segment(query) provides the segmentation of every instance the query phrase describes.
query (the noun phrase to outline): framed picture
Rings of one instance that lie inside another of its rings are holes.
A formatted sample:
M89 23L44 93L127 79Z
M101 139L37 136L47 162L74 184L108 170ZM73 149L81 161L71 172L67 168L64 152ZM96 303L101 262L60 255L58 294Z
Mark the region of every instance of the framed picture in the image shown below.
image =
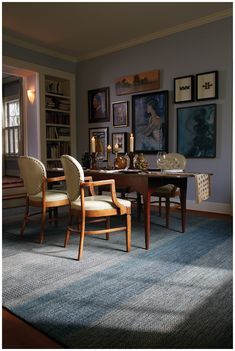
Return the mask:
M155 90L160 88L160 70L153 70L151 71L143 72L132 75L124 76L119 78L115 80L116 95L122 95L140 92L150 90Z
M183 155L188 158L212 158L216 157L216 104L207 104L209 105L193 106L194 107L178 108L177 111L177 151Z
M135 139L135 152L151 153L155 153L158 151L168 151L168 91L161 91L159 92L155 92L136 95L132 95L132 121L133 131Z
M103 155L103 160L107 160L107 152L108 140L108 127L104 127L106 128L89 128L89 152L91 155L91 138L94 137L95 137L95 146L96 152L102 153Z
M104 87L106 88L102 88L94 90L89 90L88 93L88 103L89 119L89 123L105 122L110 120L110 114L109 87Z
M117 144L118 144L119 148L119 153L126 153L127 145L127 133L125 132L121 133L112 133L112 142L113 154L114 152L114 145Z
M123 127L128 126L129 121L128 108L128 101L119 101L121 102L116 102L112 104L113 120L113 126L116 127Z
M188 76L180 77L174 79L174 103L191 102L194 100L194 76L192 75Z
M196 100L201 101L199 100L217 99L218 97L218 71L213 71L211 72L201 73L196 75Z

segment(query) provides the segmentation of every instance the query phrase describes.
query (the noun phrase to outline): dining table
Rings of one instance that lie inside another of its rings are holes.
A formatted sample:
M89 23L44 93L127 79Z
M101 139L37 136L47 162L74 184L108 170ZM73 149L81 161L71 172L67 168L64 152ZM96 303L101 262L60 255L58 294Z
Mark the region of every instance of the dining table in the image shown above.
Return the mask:
M187 186L187 181L189 177L193 177L194 173L186 173L182 172L174 173L169 173L158 171L150 171L128 170L96 170L90 169L85 171L85 176L92 176L93 180L115 179L115 184L117 189L122 189L126 192L135 192L142 195L143 200L144 220L145 248L148 250L150 246L151 208L151 195L155 192L157 187L169 184L173 184L180 189L180 198L182 221L182 232L184 233L186 229L186 208Z
M187 188L188 178L195 177L196 196L198 204L203 200L208 199L211 193L210 177L213 173L187 172L171 172L155 170L148 170L144 171L135 169L120 169L115 170L99 169L84 169L85 176L91 176L94 181L101 180L114 179L116 188L117 189L124 193L131 193L135 192L139 195L142 195L143 202L144 218L145 249L149 250L150 246L151 212L151 195L155 192L157 187L169 184L173 184L180 189L180 207L182 222L182 233L184 233L186 229L186 210ZM62 167L61 169L48 170L48 176L52 177L64 174Z

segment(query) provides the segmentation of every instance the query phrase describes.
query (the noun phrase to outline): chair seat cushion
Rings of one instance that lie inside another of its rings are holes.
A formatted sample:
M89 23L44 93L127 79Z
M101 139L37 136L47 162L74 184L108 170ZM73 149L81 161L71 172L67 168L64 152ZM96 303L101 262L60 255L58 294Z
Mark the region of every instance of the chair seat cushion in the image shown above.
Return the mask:
M93 196L89 196L85 197L85 209L86 211L103 210L115 209L116 207L112 201L112 200L111 196L103 195L97 195ZM80 198L75 201L71 202L71 205L72 209L80 209L81 207L81 202ZM130 207L131 206L131 202L130 201L118 198L118 202L126 207Z
M55 201L61 201L66 200L68 199L66 191L51 190L47 190L46 193L46 202ZM33 201L37 201L41 202L42 200L42 192L39 193L35 195L29 196L29 200Z
M175 196L176 191L180 190L177 188L172 184L168 184L160 187L157 187L156 190L153 195L158 196L163 196L161 197L168 196Z

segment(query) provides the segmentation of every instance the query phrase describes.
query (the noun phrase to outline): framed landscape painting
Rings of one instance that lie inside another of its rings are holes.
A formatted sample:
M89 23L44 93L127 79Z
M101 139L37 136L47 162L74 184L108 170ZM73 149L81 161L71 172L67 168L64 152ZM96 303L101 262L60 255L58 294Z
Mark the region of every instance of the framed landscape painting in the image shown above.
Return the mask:
M194 107L178 108L177 111L177 152L182 154L188 158L212 158L216 157L216 104L207 104L209 105L193 106Z
M155 90L160 88L160 70L153 70L151 71L143 72L131 75L125 76L119 78L115 81L116 95L122 95L140 92L145 91Z
M135 139L135 152L151 153L155 153L159 151L168 151L168 91L161 91L159 92L155 92L136 95L132 95L132 121L133 131Z

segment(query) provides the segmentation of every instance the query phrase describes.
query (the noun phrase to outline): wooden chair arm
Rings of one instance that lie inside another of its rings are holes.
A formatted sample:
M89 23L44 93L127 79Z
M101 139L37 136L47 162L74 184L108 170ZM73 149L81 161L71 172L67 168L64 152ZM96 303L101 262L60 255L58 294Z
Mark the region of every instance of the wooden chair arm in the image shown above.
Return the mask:
M125 206L120 203L119 202L117 197L116 196L115 180L114 179L111 179L107 180L95 181L85 182L81 182L80 186L82 187L80 188L91 187L96 187L109 185L110 187L110 189L112 201L114 204L119 210L121 215L125 213L126 211L126 210Z
M92 184L91 185L92 180L92 176L87 176L85 177L84 178L85 182L87 182L89 187L90 195L94 196L95 194L94 188Z

